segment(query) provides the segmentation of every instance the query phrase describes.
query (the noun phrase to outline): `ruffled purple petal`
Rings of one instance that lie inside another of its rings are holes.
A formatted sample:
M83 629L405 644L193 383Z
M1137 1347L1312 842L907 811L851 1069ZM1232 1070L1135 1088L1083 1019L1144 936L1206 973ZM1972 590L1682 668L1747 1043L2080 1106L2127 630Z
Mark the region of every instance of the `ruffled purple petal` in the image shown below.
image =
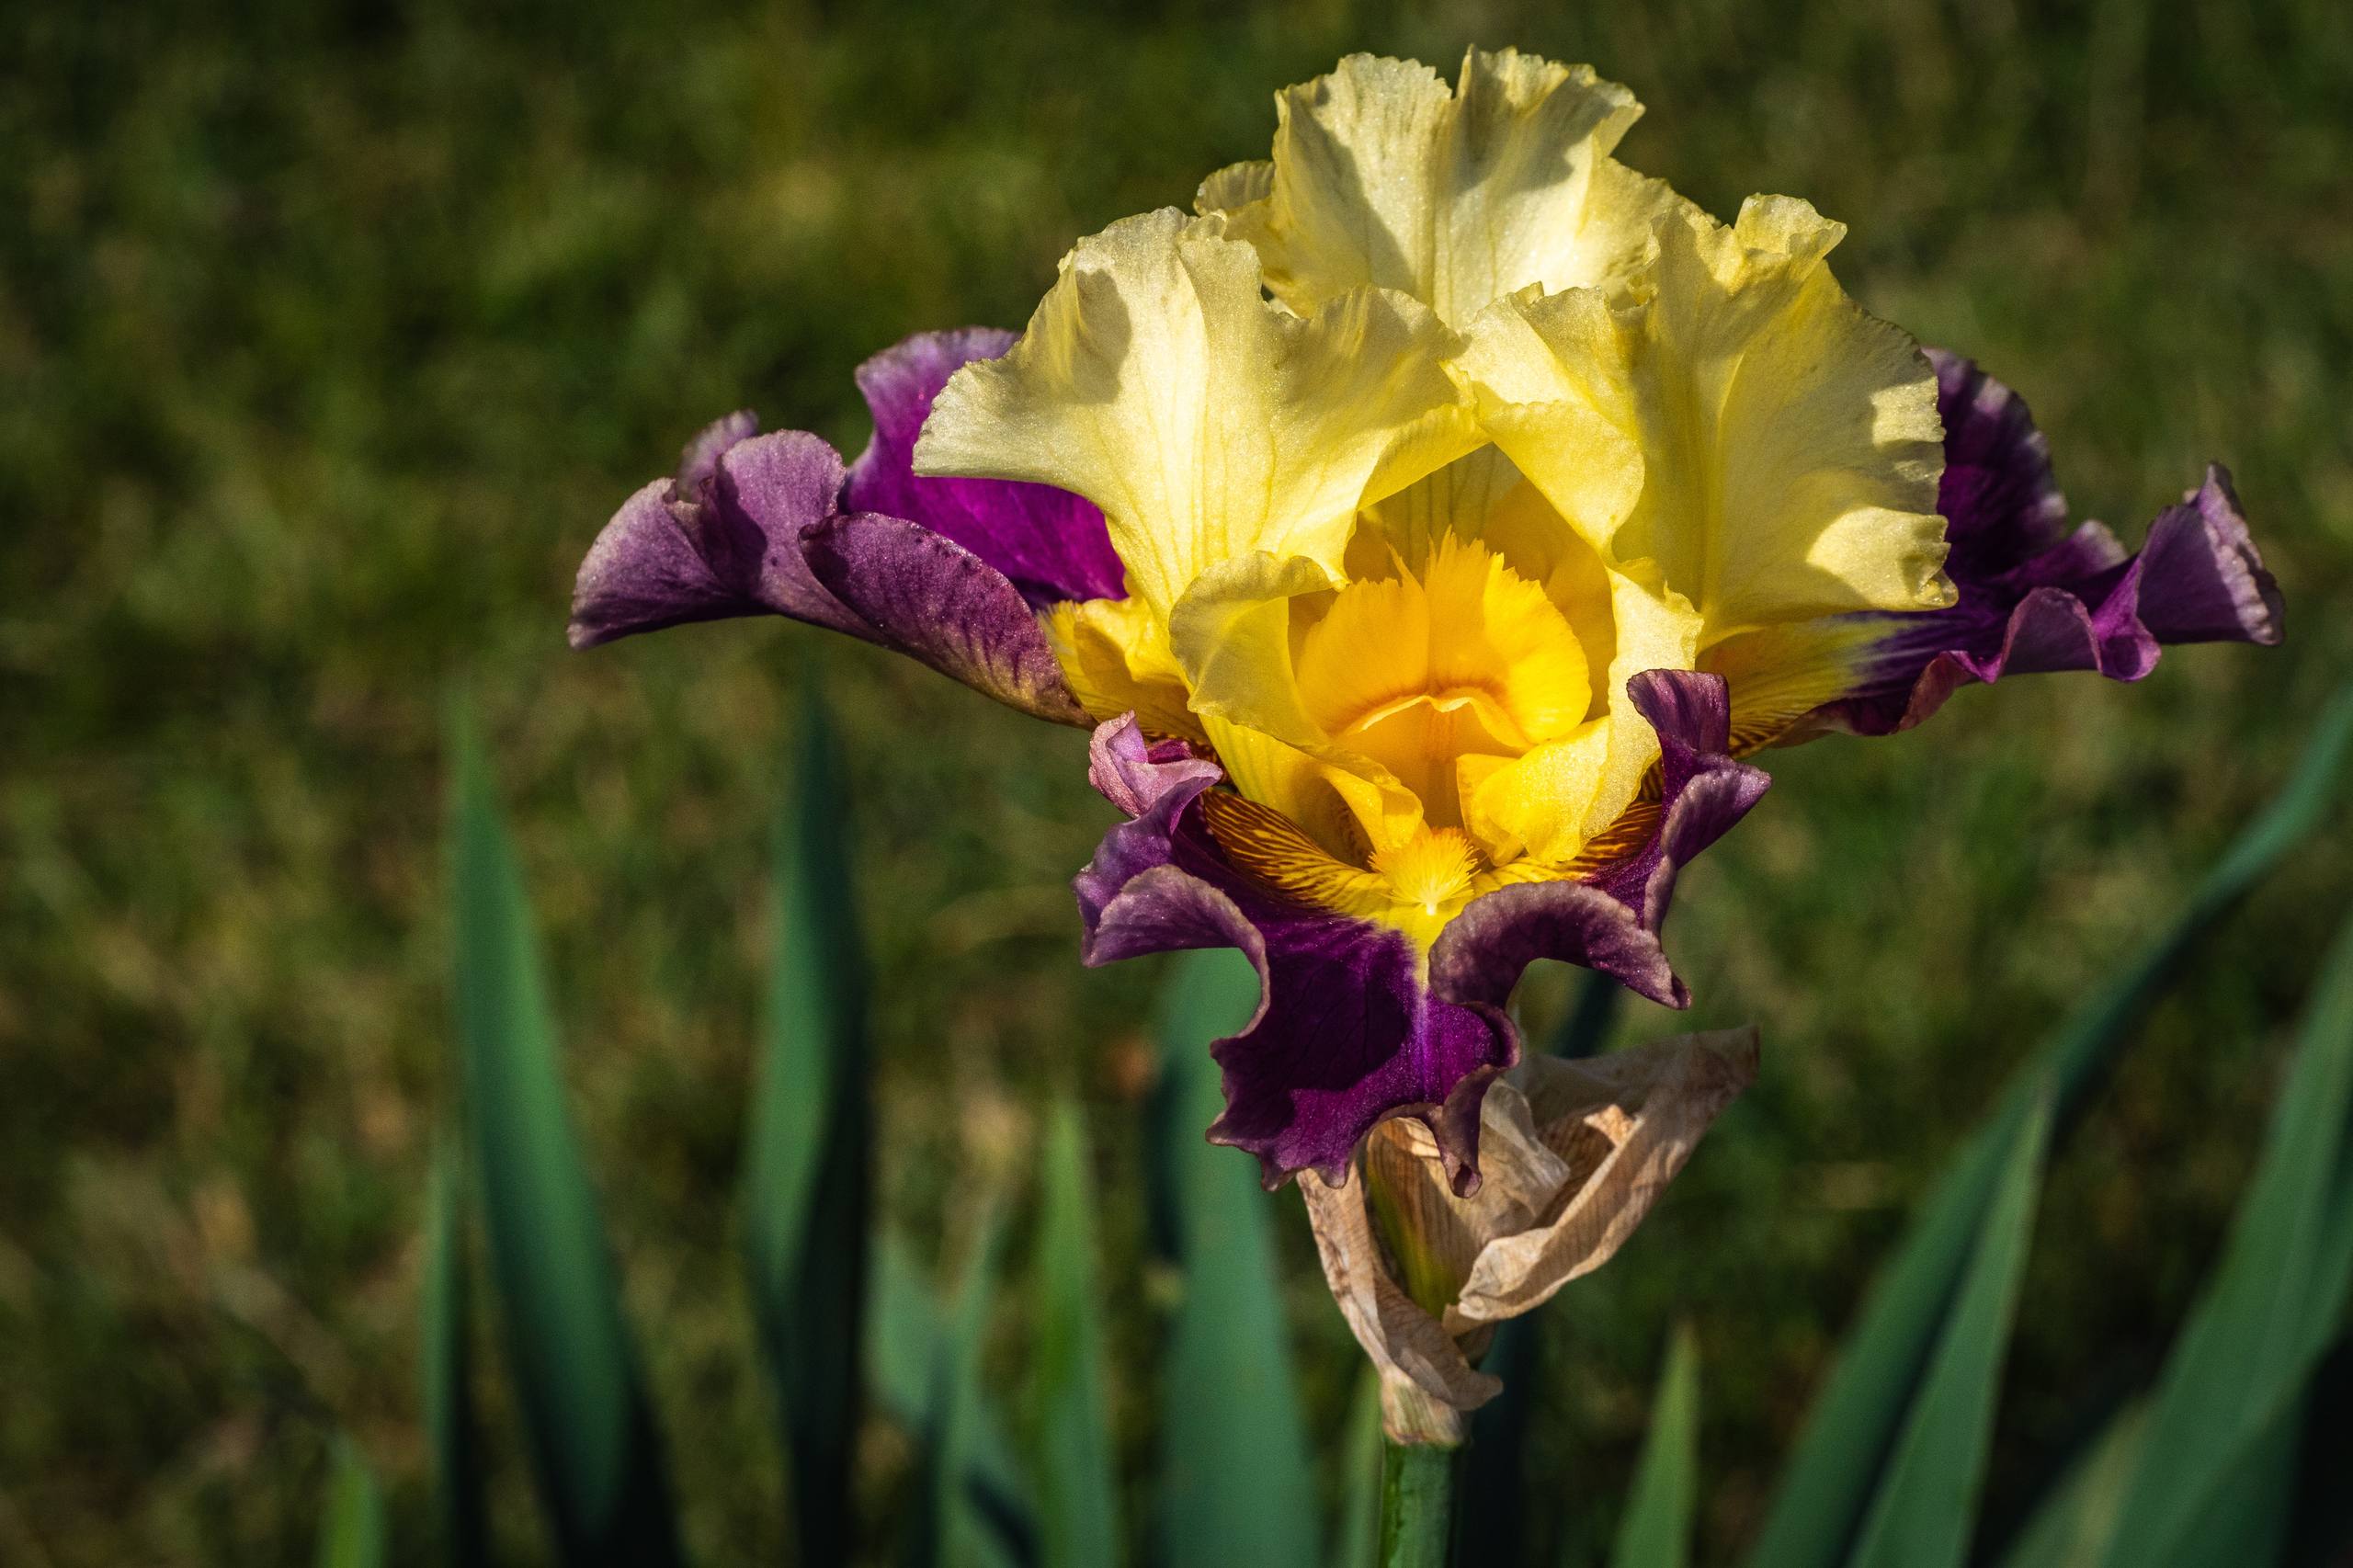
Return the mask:
M1948 573L1958 580L1981 581L2009 572L2061 541L2066 533L2067 504L2051 466L2047 443L2022 398L1964 358L1934 349L1928 351L1938 382L1938 410L1945 428L1944 464L1938 507L1947 520Z
M1654 671L1632 683L1635 704L1659 732L1664 755L1661 824L1639 852L1586 881L1509 887L1476 899L1444 929L1425 959L1404 933L1381 924L1293 903L1233 865L1204 822L1197 801L1221 778L1217 767L1176 742L1149 749L1131 716L1099 726L1093 740L1091 778L1131 819L1114 827L1074 885L1086 931L1082 955L1089 964L1189 947L1233 946L1248 955L1261 976L1261 1006L1244 1031L1215 1045L1228 1106L1209 1136L1256 1153L1269 1187L1305 1169L1336 1184L1360 1138L1384 1117L1411 1114L1431 1126L1457 1192L1475 1190L1480 1103L1489 1082L1518 1059L1518 1038L1504 1005L1530 960L1552 957L1605 971L1654 1001L1688 1005L1656 936L1679 865L1716 838L1763 793L1765 775L1723 756L1729 711L1722 681L1713 676Z
M1087 718L1070 691L1027 599L1003 574L961 546L903 517L839 510L846 473L833 447L799 430L759 437L747 411L716 422L689 443L676 479L654 482L631 497L600 534L579 570L570 634L576 648L686 622L772 613L829 628L902 652L1017 709L1057 722L1085 725Z
M849 512L826 517L804 534L806 565L826 592L874 627L884 643L1013 707L1053 722L1085 725L1088 719L1071 691L1029 606L1006 577L957 543L904 518Z
M1290 903L1231 866L1194 805L1222 772L1177 741L1149 749L1131 715L1100 725L1093 741L1090 777L1111 801L1134 816L1108 832L1093 862L1074 882L1085 925L1084 960L1094 965L1153 952L1231 945L1246 954L1261 976L1261 1004L1246 1028L1211 1048L1222 1068L1227 1108L1209 1131L1210 1139L1255 1153L1269 1189L1307 1168L1337 1184L1362 1133L1388 1114L1418 1114L1439 1133L1452 1177L1463 1191L1474 1186L1479 1100L1488 1081L1517 1059L1517 1039L1501 1015L1444 1003L1421 983L1412 942L1392 927Z
M1946 566L1959 594L1955 606L1937 612L1867 618L1886 629L1863 655L1856 686L1847 696L1817 710L1798 733L1827 727L1873 735L1908 728L1929 717L1960 685L2023 674L2087 669L2123 682L2140 680L2156 665L2161 645L2216 640L2276 644L2282 635L2280 594L2260 559L2224 470L2211 464L2202 484L2153 521L2141 552L2131 556L2097 522L2066 531L2066 505L2052 476L2047 448L2021 398L1965 358L1934 350L1948 461L1938 497L1952 551Z
M677 477L653 482L632 495L601 531L584 561L576 580L570 629L572 645L585 648L677 624L765 613L783 614L870 640L873 630L819 586L801 559L801 536L806 528L832 514L844 478L840 458L831 446L805 431L757 436L755 417L745 411L715 422L688 444Z
M1098 509L1079 496L1045 484L915 475L911 468L914 447L935 398L956 369L971 360L999 358L1017 340L1017 335L996 329L969 328L916 335L864 362L856 377L874 417L874 437L848 472L845 509L906 518L961 546L1004 574L1037 608L1062 600L1124 597L1123 572Z
M1688 671L1657 670L1635 675L1627 687L1633 707L1653 727L1661 744L1661 818L1658 829L1634 856L1602 869L1595 884L1638 910L1644 926L1655 931L1664 922L1679 870L1722 836L1763 797L1771 780L1761 768L1734 761L1728 754L1730 725L1729 692L1722 677Z
M777 613L872 641L884 642L872 625L829 593L813 575L805 556L809 531L833 516L841 490L843 469L835 449L813 434L793 431L740 441L716 456L709 492L716 515L730 520L736 537L760 537L766 543L757 563L756 602Z
M2145 627L2163 643L2237 641L2275 645L2282 637L2283 603L2275 578L2265 569L2225 469L2211 464L2204 483L2153 522L2142 553L2139 611Z

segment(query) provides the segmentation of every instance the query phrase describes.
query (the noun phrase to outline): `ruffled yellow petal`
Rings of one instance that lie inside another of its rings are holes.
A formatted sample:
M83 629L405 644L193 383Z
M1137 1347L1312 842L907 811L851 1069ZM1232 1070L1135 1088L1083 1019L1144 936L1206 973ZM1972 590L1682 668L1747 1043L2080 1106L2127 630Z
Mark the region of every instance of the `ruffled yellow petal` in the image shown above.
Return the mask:
M1498 860L1526 857L1538 863L1560 865L1572 860L1586 842L1582 826L1607 776L1613 722L1606 717L1590 722L1568 738L1536 748L1515 759L1479 760L1465 775L1466 822L1472 831Z
M1279 559L1261 551L1214 563L1205 571L1176 607L1169 624L1169 646L1193 693L1196 712L1223 718L1257 729L1295 747L1312 747L1328 738L1302 702L1293 665L1293 627L1302 611L1330 603L1335 590L1324 568L1304 558Z
M1568 526L1537 489L1511 471L1515 482L1489 509L1477 536L1522 578L1541 585L1548 598L1559 608L1577 636L1590 670L1607 670L1615 655L1616 636L1609 573L1597 551Z
M1801 200L1754 198L1730 230L1693 211L1661 220L1654 265L1632 289L1611 298L1592 290L1511 296L1482 317L1459 364L1479 394L1483 423L1524 474L1615 569L1643 562L1702 617L1702 646L1758 628L1859 609L1933 609L1952 602L1936 495L1942 458L1933 374L1910 337L1858 309L1822 261L1844 232Z
M1101 506L1137 596L1162 619L1209 566L1256 551L1337 569L1358 510L1480 444L1460 392L1440 363L1455 340L1427 307L1394 292L1355 290L1302 319L1266 301L1255 251L1220 234L1220 223L1165 210L1120 222L1074 247L1021 339L1005 358L965 365L938 397L915 450L916 472L1034 481L1077 492Z
M1228 217L1231 233L1258 246L1269 287L1290 309L1304 312L1366 283L1401 290L1429 303L1449 324L1464 324L1492 300L1534 282L1552 290L1605 282L1641 262L1654 215L1678 203L1665 185L1632 174L1608 155L1642 110L1630 93L1582 66L1563 67L1528 55L1470 50L1454 89L1419 62L1352 55L1329 74L1278 94L1279 124L1272 163L1235 165L1203 183L1196 207Z
M1138 597L1059 602L1039 618L1049 642L1081 708L1099 722L1132 710L1147 732L1202 741L1206 737L1188 706L1189 693L1183 673L1169 648L1165 630Z
M1275 165L1269 160L1256 160L1234 164L1210 175L1198 187L1194 204L1196 211L1203 217L1232 218L1270 196L1275 179ZM1250 238L1229 222L1226 232L1236 239Z
M1331 746L1298 747L1263 732L1210 714L1201 722L1235 790L1253 801L1273 807L1336 858L1354 864L1413 840L1427 827L1420 799L1371 759Z
M1483 773L1469 801L1466 823L1499 862L1518 854L1547 866L1568 866L1631 807L1660 752L1654 730L1631 705L1626 686L1635 675L1653 669L1690 669L1697 662L1699 619L1688 603L1655 584L1612 573L1609 580L1617 643L1609 665L1607 710L1574 734Z
M1608 674L1610 743L1603 778L1578 831L1586 838L1602 833L1631 806L1661 751L1654 730L1632 707L1627 687L1634 676L1652 670L1687 670L1696 667L1702 633L1702 619L1688 600L1648 574L1612 573L1610 581L1617 642Z
M1304 564L1253 556L1215 569L1178 607L1172 641L1211 736L1242 793L1302 818L1336 795L1354 824L1354 845L1377 857L1415 840L1425 831L1464 826L1471 791L1490 767L1579 733L1593 707L1592 678L1580 639L1540 585L1520 576L1485 545L1445 536L1421 571L1353 581L1334 595ZM1572 824L1581 822L1595 794L1589 786L1564 808ZM1483 857L1492 862L1506 849L1472 824ZM1327 827L1313 835L1337 855L1352 847Z

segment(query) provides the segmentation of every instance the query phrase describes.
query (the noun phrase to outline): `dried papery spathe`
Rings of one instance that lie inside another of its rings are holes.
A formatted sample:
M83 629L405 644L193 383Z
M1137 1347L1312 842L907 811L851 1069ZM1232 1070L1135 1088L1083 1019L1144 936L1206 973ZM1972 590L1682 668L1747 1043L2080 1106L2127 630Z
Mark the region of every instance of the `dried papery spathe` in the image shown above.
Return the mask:
M1344 1185L1301 1181L1328 1283L1350 1326L1381 1374L1384 1425L1393 1441L1451 1444L1462 1441L1468 1414L1500 1392L1501 1382L1474 1366L1495 1325L1540 1305L1564 1285L1608 1262L1642 1221L1718 1114L1755 1079L1758 1040L1754 1028L1677 1037L1595 1059L1529 1058L1494 1085L1482 1106L1482 1186L1468 1199L1453 1196L1438 1148L1421 1122L1399 1117L1381 1123L1366 1140Z

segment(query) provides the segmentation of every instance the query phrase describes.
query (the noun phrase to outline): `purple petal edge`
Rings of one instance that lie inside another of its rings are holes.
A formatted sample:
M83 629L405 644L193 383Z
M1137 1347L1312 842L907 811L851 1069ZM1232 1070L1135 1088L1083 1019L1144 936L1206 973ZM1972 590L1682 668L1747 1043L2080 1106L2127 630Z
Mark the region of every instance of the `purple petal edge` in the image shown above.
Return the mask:
M588 551L576 578L569 635L574 647L585 648L678 624L764 613L785 615L871 640L874 631L815 583L801 558L801 536L807 528L831 514L844 478L840 459L828 443L803 431L756 436L756 420L747 411L716 421L688 444L678 476L648 483L625 502Z
M1000 358L1018 340L1016 334L988 327L918 334L865 361L855 375L874 419L873 438L847 472L845 509L904 517L962 547L1006 576L1034 607L1069 599L1124 597L1124 573L1099 509L1077 495L1044 484L915 475L912 469L913 449L936 397L957 369L969 361Z
M1256 1153L1269 1188L1307 1169L1336 1186L1358 1141L1381 1119L1410 1114L1430 1126L1457 1193L1475 1191L1480 1105L1490 1081L1518 1060L1519 1040L1504 1006L1524 967L1535 958L1556 958L1609 972L1644 996L1677 1006L1689 1001L1657 940L1678 868L1726 830L1765 790L1765 774L1724 756L1730 708L1721 678L1687 672L1651 672L1632 683L1634 703L1661 735L1664 795L1660 825L1639 853L1601 869L1593 881L1520 885L1477 898L1441 933L1425 960L1402 931L1288 902L1232 865L1196 806L1222 771L1178 742L1149 747L1131 715L1099 726L1092 741L1090 778L1131 820L1114 826L1074 886L1086 931L1081 953L1089 965L1178 949L1232 945L1249 957L1261 976L1261 1004L1247 1028L1211 1048L1222 1069L1226 1108L1208 1136Z
M825 627L898 651L1033 716L1082 726L1088 720L1066 684L1028 600L1000 571L954 541L902 517L839 510L847 475L833 447L805 431L757 436L756 419L746 411L713 423L689 443L676 478L650 483L630 498L600 533L579 569L569 637L579 649L688 622L772 613Z
M2024 674L2087 669L2120 681L2138 681L2154 670L2164 645L2223 640L2273 645L2281 640L2282 602L2275 581L2266 570L2224 468L2211 464L2201 483L2154 519L2140 552L2131 555L2097 522L2066 532L2066 505L2051 473L2047 445L2021 398L1964 358L1933 349L1948 461L1938 497L1952 550L1947 566L1960 597L1948 610L1872 619L1888 629L1868 652L1856 689L1813 713L1799 732L1827 728L1873 735L1910 728L1931 715L1960 685Z

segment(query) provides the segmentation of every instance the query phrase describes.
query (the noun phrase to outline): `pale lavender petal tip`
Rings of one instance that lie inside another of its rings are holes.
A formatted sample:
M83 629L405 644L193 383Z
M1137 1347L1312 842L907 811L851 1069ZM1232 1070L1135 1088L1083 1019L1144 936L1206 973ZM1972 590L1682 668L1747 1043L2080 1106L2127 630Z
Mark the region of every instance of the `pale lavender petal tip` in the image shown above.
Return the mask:
M2234 640L2275 646L2282 639L2282 600L2276 580L2264 566L2225 468L2211 464L2202 483L2154 521L2144 544L2139 608L2142 619L2159 641L2168 644Z

